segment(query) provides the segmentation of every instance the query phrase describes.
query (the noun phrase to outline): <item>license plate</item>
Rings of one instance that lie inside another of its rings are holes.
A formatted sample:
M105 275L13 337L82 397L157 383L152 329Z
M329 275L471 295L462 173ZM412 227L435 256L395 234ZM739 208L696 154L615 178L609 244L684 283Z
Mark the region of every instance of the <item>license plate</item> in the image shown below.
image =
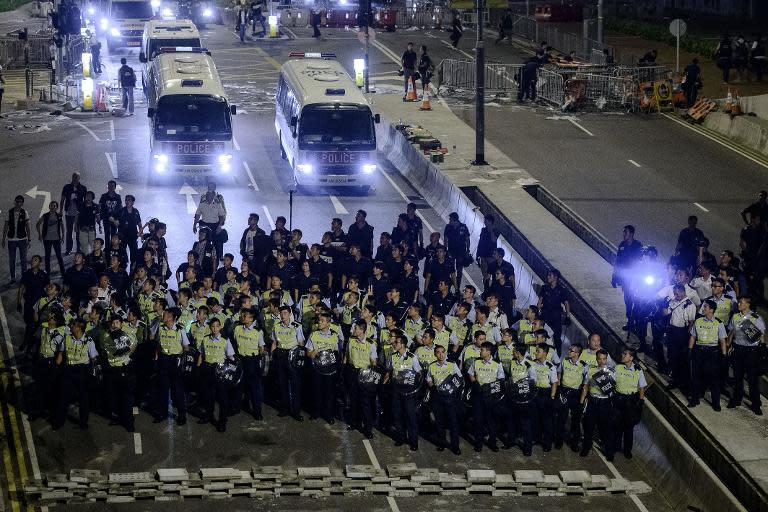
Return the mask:
M127 44L127 46L140 46L140 42L138 41L129 41Z
M205 155L212 154L215 152L223 150L223 145L219 144L207 143L184 142L182 143L175 143L171 145L171 152L175 154L192 155Z
M208 172L208 169L204 168L200 167L202 168L177 168L175 173L191 175L192 174L203 174Z
M367 152L315 152L309 154L309 159L315 161L320 165L335 165L356 164L362 162L367 155Z
M326 183L350 183L356 181L354 178L334 177L332 178L323 178L319 181Z

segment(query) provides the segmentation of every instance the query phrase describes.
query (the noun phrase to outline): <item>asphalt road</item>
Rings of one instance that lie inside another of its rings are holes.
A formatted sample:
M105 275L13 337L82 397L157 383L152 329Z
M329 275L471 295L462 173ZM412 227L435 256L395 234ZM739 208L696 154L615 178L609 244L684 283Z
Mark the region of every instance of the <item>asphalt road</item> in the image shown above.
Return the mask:
M296 423L279 418L271 408L266 408L264 422L254 422L241 415L232 419L225 436L192 420L184 427L153 423L143 410L135 419L138 438L116 427L108 427L106 418L93 414L88 433L69 423L59 432L53 432L44 420L29 423L29 434L34 441L35 460L41 472L63 472L80 467L110 471L141 471L164 467L200 467L268 465L293 466L367 464L371 462L360 434L345 432L343 424ZM169 224L168 240L172 263L179 264L193 241L187 195L180 192L184 183L147 186L148 127L145 108L139 100L134 117L95 119L59 119L43 114L14 114L1 121L0 166L14 171L6 174L0 202L9 206L15 193L27 194L27 207L35 221L49 196L56 198L72 171L81 171L83 182L98 193L105 189L107 180L116 177L123 194L133 193L143 217L156 216ZM235 117L235 133L246 165L234 177L218 180L229 209L227 224L231 240L226 247L233 253L249 212L259 212L265 229L278 214L288 216L288 194L292 181L289 169L280 158L272 111L276 65L285 60L290 50L334 51L351 69L352 59L360 55L362 46L352 32L325 30L326 38L316 43L305 29L295 30L295 41L240 43L229 27L213 26L203 31L204 44L212 51L231 98L241 113ZM407 200L425 203L399 176L384 169L368 197L357 197L332 189L313 196L295 196L293 225L303 229L305 241L314 242L329 228L331 217L339 216L348 226L358 208L365 208L377 233L391 229ZM393 446L391 440L378 433L370 444L381 465L407 461L459 474L469 467L509 472L515 469L542 469L550 474L563 469L581 469L614 476L596 452L583 459L566 449L545 454L537 447L529 460L517 451L475 454L468 443L462 442L462 457L437 457L433 445L423 440L418 454ZM543 503L566 510L632 510L635 506L628 497L570 498L523 499L507 502L522 510L539 510ZM388 509L384 498L313 500L295 499L261 502L268 509ZM430 497L397 501L400 510L462 510L498 508L505 501L471 497L460 503ZM397 87L396 66L374 47L371 60L380 89ZM22 327L11 292L5 291L3 301L12 338L18 341ZM647 480L634 463L619 457L614 469L630 480ZM395 50L411 37L418 44L424 36L406 32L380 36ZM138 70L137 55L129 51L106 56L113 74L122 55ZM642 502L651 510L669 509L658 493L641 496ZM27 375L27 360L19 359L25 394L35 396ZM442 232L442 223L428 206L421 212L429 224ZM241 509L254 507L248 500L234 500L226 506ZM133 511L159 507L143 504L122 507ZM206 506L186 501L182 506L187 510ZM188 182L198 193L204 190L204 183ZM452 51L437 41L438 54ZM32 253L42 250L35 241Z

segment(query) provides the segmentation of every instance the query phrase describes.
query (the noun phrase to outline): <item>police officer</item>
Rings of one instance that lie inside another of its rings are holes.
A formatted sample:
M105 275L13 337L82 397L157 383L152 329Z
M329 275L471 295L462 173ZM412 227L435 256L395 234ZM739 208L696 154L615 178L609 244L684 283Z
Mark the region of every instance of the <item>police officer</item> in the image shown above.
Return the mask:
M271 352L277 364L277 372L280 397L280 411L278 416L283 417L289 414L297 421L302 422L304 417L300 414L301 406L300 402L301 388L301 372L293 368L289 360L289 352L298 346L304 346L304 335L300 324L291 320L292 314L290 307L285 305L279 308L280 321L274 325L272 332L272 339Z
M618 448L622 448L624 456L628 459L632 458L633 437L634 427L640 420L647 384L643 370L635 365L635 353L629 349L625 349L621 355L621 364L615 368L616 384L616 390L613 400L620 417L619 422L614 426L619 430L613 434Z
M131 337L122 329L123 323L123 318L115 314L110 321L110 330L101 337L102 354L106 361L104 376L110 408L111 418L110 425L122 425L129 432L134 432L134 420L132 411L136 382L136 376L131 357L137 347L137 340Z
M201 389L204 414L198 423L203 424L210 422L213 418L214 406L214 399L219 403L219 419L216 423L217 432L225 432L229 409L229 394L225 384L218 379L216 373L216 368L224 363L226 359L234 360L235 351L229 340L221 336L221 320L215 316L209 322L211 333L203 338L199 348L198 367L202 366L202 372L203 380Z
M422 368L427 369L431 363L437 360L434 349L436 345L435 342L435 330L431 328L426 328L421 335L421 344L417 345L414 352Z
M85 334L86 321L78 318L74 320L70 328L72 333L66 335L63 344L63 352L56 352L56 362L58 366L64 365L64 371L61 389L61 397L57 405L54 419L52 423L52 427L55 431L63 426L67 408L71 400L73 391L77 390L79 401L79 425L82 430L88 430L89 406L89 372L91 365L98 356L93 340Z
M497 414L490 405L483 401L482 386L489 385L499 380L503 381L505 377L502 365L496 361L492 360L494 345L490 342L484 341L481 346L480 353L480 359L475 359L469 367L468 372L468 378L475 387L474 392L474 450L479 453L482 449L483 442L486 432L488 436L488 446L494 453L499 450L496 442L497 428Z
M367 327L365 321L361 319L355 322L352 329L352 336L349 341L344 359L348 396L351 412L347 430L359 429L369 439L373 439L372 428L372 421L371 394L360 385L357 374L363 369L375 367L377 362L376 344L366 338Z
M509 404L506 417L507 427L507 436L502 448L507 449L512 447L518 437L522 436L522 451L524 456L528 457L532 455L533 438L531 401L534 397L534 393L527 393L534 389L537 375L530 362L526 357L526 345L522 343L515 343L513 357L509 364L509 372L505 368L508 378L508 383L519 383L523 381L527 381L522 387L527 392L515 394L510 393L508 400Z
M170 308L163 312L162 322L153 326L151 334L157 345L155 358L158 364L158 387L156 401L155 423L164 422L168 417L168 401L169 391L177 412L176 424L182 426L186 424L186 400L183 381L179 366L179 359L182 353L189 350L189 342L183 327L177 323L180 313L179 308Z
M313 408L310 419L321 417L331 426L335 423L336 387L337 382L335 369L331 374L318 372L315 368L312 374ZM320 352L331 351L336 356L337 366L343 343L343 339L340 331L332 331L331 326L331 317L329 313L323 312L318 317L318 327L310 335L307 341L306 346L310 358L315 360Z
M627 323L623 328L628 331L631 327L631 317L633 302L632 288L631 284L632 280L630 273L636 263L642 257L642 243L634 239L635 229L633 225L626 225L623 229L623 239L618 247L614 269L611 281L613 287L621 286L624 298Z
M671 378L668 389L678 388L685 394L689 394L690 374L688 366L688 350L689 332L696 318L696 308L691 299L687 297L685 287L677 283L673 288L674 298L669 301L664 309L663 313L667 321L666 331L667 353L670 364Z
M559 270L552 268L547 273L546 284L541 291L538 305L544 320L553 329L554 344L559 354L561 347L561 343L562 327L564 323L570 324L570 305L569 296L567 291L560 281L561 274ZM565 311L565 318L563 315L563 307Z
M738 310L731 319L730 326L729 345L733 347L733 353L731 357L735 381L733 397L728 403L727 408L734 408L740 406L744 392L744 382L745 374L749 387L749 396L751 404L751 410L758 416L762 415L760 391L758 381L758 348L761 344L765 344L765 333L766 327L763 318L751 310L751 298L747 296L740 296L737 302Z
M710 386L713 410L720 411L721 372L720 367L722 361L726 356L726 331L723 323L714 316L717 305L713 300L706 300L703 305L704 316L697 319L690 330L689 349L691 353L692 377L692 389L688 407L692 408L698 405L707 385Z
M242 309L241 314L242 323L235 326L233 336L237 353L241 360L243 367L243 391L248 399L251 413L256 421L262 420L262 399L263 401L261 359L265 350L265 345L263 331L257 326L255 309Z
M441 396L437 389L451 375L461 376L461 372L455 363L447 360L447 349L441 345L434 345L434 354L437 359L428 366L426 378L427 385L432 389L430 404L435 417L436 439L437 451L441 452L445 450L446 444L445 432L447 427L450 437L450 449L458 457L461 453L459 447L459 426L455 403Z
M546 358L550 348L544 343L539 343L536 348L536 356L531 366L536 374L535 384L536 390L535 406L536 410L534 431L535 436L545 452L551 451L554 425L555 401L558 384L557 366Z
M37 375L35 381L37 385L37 403L43 407L42 415L48 414L49 420L53 423L55 416L55 410L56 404L55 399L57 391L60 387L60 380L61 374L56 363L56 356L64 350L64 342L66 331L65 322L62 312L55 308L48 308L45 312L46 321L41 329L39 357L37 361Z
M603 449L606 459L612 462L614 457L615 447L613 431L610 427L614 414L612 404L610 399L614 390L601 388L595 378L597 372L608 373L608 379L615 379L614 371L608 364L608 353L600 348L596 353L595 358L596 365L584 367L583 385L580 400L582 406L586 403L583 426L584 430L581 450L579 455L586 458L592 447L595 428L597 428L603 444Z
M393 435L395 446L401 446L407 441L411 451L418 451L418 425L416 415L415 393L404 394L395 389L393 393L392 402L393 421L395 429ZM421 368L418 358L411 352L407 351L408 339L406 335L402 334L395 337L395 352L392 356L391 369L385 380L385 384L393 380L397 382L401 373L406 371L421 372Z
M557 411L554 441L556 447L561 446L566 436L566 424L570 414L570 426L568 438L569 445L574 452L578 452L580 439L582 407L580 403L580 397L584 371L588 363L580 358L583 348L579 343L573 343L569 348L568 357L564 358L559 367L559 397L560 403Z

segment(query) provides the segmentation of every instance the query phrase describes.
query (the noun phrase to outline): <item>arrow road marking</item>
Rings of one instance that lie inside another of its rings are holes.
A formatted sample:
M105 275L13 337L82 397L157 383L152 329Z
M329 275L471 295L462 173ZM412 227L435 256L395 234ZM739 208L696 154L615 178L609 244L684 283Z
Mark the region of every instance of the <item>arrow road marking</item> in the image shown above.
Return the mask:
M38 196L44 196L43 203L39 217L41 217L48 209L49 204L51 199L51 193L46 191L40 191L36 185L32 189L28 190L25 194L33 199Z
M197 209L197 206L193 198L194 195L198 195L198 192L192 187L186 183L183 184L178 193L186 196L186 208L188 214L194 215Z
M116 152L105 152L106 157L110 168L111 173L114 179L118 179L118 173L116 163Z
M338 198L339 197L333 196L335 195L330 195L329 197L331 201L336 213L339 214L345 215L349 213L347 210Z

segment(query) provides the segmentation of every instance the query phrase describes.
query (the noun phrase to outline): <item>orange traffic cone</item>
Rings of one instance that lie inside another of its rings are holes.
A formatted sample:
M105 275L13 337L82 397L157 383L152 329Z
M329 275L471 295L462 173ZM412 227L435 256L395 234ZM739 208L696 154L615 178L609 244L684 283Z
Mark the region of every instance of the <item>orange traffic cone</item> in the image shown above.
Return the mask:
M429 92L428 88L425 88L424 90L422 102L420 108L419 106L419 110L424 111L432 111L431 106L429 98Z
M408 86L408 91L406 97L406 101L413 102L417 101L417 96L415 90L415 86L413 78L412 77L409 81Z

